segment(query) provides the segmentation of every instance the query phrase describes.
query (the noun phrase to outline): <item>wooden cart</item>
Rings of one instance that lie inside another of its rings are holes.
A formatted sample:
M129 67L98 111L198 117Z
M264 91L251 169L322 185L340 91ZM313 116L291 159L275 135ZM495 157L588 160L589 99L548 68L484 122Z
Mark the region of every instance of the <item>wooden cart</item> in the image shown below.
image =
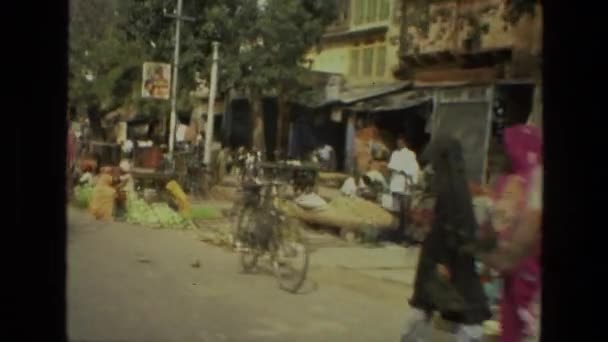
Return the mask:
M177 180L178 176L174 173L159 172L152 169L134 168L131 172L133 178L135 183L136 189L143 188L152 188L161 193L164 189L167 183L172 180Z

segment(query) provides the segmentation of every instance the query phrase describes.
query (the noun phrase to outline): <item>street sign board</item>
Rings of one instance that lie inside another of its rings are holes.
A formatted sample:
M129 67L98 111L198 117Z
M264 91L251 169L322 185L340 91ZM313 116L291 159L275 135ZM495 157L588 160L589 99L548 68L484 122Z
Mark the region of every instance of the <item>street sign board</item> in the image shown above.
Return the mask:
M169 100L170 96L171 68L171 65L164 63L147 62L143 64L142 98L161 99Z

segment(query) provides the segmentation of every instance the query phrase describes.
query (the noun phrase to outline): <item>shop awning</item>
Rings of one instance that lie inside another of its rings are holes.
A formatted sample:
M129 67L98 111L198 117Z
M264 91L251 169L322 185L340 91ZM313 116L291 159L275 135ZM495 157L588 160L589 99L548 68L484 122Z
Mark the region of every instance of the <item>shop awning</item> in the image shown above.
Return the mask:
M421 105L432 103L433 99L432 97L423 97L425 98L414 99L403 101L405 102L384 105L376 106L378 107L373 107L368 110L371 112L377 112L390 111L403 110L407 109Z
M350 108L350 109L355 111L378 112L402 110L418 106L432 103L433 97L431 93L418 90L416 91L409 91L383 96L360 103Z
M339 98L340 102L347 105L355 103L360 101L367 100L401 91L409 87L413 84L410 82L400 82L398 83L389 85L379 86L364 87L348 89L340 93Z
M317 108L329 105L349 105L387 95L402 91L412 86L412 82L400 82L395 84L347 88L343 90L335 97L327 99L325 89L315 90L302 95L301 99L297 101L300 104L312 108Z

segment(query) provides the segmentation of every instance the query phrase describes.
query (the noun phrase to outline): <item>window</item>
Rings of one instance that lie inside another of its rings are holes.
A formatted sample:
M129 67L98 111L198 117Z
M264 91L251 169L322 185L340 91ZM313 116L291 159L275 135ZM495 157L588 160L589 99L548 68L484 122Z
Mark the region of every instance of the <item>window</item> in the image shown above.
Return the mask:
M337 0L336 4L338 13L337 12L337 17L335 21L329 26L330 29L347 28L349 24L350 16L349 14L350 0Z
M353 0L354 6L353 10L354 16L354 24L356 25L360 25L364 23L365 8L366 2L365 0Z
M371 47L363 49L363 59L362 72L362 76L367 77L372 76L373 65L374 49L373 47Z
M381 78L385 76L387 67L387 49L386 45L374 45L361 48L353 48L350 52L349 76L357 78L361 77L366 78Z
M371 23L377 21L378 0L367 0L367 10L366 23Z
M380 4L379 15L379 20L384 21L384 20L388 20L390 16L390 5L389 0L379 0ZM396 10L399 11L399 9Z
M390 0L353 0L353 9L354 19L353 23L355 26L389 20L390 16Z
M360 51L357 49L353 49L352 51L351 49L350 64L350 75L355 77L359 75L359 67L360 61L359 63L360 57Z
M381 77L385 76L386 66L386 46L380 46L377 48L376 59L376 76Z

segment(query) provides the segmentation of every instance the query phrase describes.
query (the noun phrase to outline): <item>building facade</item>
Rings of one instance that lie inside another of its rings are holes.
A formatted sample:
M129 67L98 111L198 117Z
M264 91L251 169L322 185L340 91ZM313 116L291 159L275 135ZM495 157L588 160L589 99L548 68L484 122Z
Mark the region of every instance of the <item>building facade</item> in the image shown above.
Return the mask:
M314 71L343 75L343 86L350 88L355 87L389 84L398 81L393 74L394 69L400 64L398 56L400 29L400 9L398 1L386 0L337 0L339 11L338 20L328 28L317 47L312 48L306 57L310 64L310 68Z
M501 159L505 157L501 147L503 127L514 124L530 122L540 123L542 110L542 8L539 1L533 0L510 1L506 0L402 0L401 5L401 28L399 52L399 65L394 75L398 79L411 81L415 88L430 89L434 94L434 109L432 121L432 135L449 134L459 139L463 145L469 176L476 182L487 183L493 174L500 172Z

